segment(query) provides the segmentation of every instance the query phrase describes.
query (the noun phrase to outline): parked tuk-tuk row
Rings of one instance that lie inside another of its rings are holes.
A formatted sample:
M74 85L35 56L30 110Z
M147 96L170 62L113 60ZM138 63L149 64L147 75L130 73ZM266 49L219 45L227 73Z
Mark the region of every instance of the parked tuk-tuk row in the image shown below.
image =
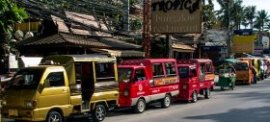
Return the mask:
M219 66L216 67L216 75L220 76L219 77L219 79L217 83L216 84L222 89L227 86L233 89L233 86L236 84L242 84L247 85L256 84L258 81L263 80L268 77L269 77L270 73L270 59L268 58L248 57L243 57L245 58L230 59L226 59L222 61Z
M169 107L173 101L184 101L197 102L199 94L206 99L211 98L211 92L214 88L215 74L220 76L219 80L217 84L223 89L227 86L234 90L235 83L241 82L249 84L254 83L254 75L259 80L266 78L270 73L269 60L242 58L235 61L228 61L215 69L210 59L193 59L187 60L165 59L144 59L124 60L117 64L116 58L110 57L103 55L61 55L57 56L50 56L43 59L39 66L20 69L7 84L5 91L5 99L3 100L2 117L18 120L35 121L45 121L50 122L56 120L60 122L78 115L90 114L94 121L103 121L110 110L121 108L130 108L137 113L141 113L145 111L148 103L159 102L163 108ZM265 66L267 69L261 68Z

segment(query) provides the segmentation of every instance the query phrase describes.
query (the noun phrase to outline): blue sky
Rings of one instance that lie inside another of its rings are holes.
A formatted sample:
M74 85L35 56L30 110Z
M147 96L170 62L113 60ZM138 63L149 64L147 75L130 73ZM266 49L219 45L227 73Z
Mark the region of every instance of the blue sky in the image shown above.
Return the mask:
M262 10L263 9L269 12L268 13L270 16L270 0L243 0L243 4L244 6L255 5L257 9L258 10ZM217 0L213 0L215 4L215 9L216 9L220 8L217 6L219 6L217 2L215 1Z

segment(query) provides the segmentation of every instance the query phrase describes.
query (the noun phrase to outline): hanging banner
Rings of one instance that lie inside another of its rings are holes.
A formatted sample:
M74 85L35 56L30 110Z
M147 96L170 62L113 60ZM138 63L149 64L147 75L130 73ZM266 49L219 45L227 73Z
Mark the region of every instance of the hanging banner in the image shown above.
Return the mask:
M151 32L154 33L201 33L201 18L202 20L201 13L201 0L150 0L152 1L151 6Z

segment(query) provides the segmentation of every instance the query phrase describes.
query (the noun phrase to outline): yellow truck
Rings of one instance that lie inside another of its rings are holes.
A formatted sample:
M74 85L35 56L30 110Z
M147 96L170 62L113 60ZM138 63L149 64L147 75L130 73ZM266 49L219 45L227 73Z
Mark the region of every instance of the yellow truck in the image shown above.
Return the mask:
M67 118L71 118L77 115L91 115L94 121L103 121L105 118L108 111L118 106L118 100L119 96L118 87L118 80L116 60L117 59L101 55L66 55L62 56L50 56L43 59L40 66L21 69L17 72L9 83L6 92L6 97L5 101L6 105L3 106L2 115L3 117L17 120L35 121L58 122L62 122Z

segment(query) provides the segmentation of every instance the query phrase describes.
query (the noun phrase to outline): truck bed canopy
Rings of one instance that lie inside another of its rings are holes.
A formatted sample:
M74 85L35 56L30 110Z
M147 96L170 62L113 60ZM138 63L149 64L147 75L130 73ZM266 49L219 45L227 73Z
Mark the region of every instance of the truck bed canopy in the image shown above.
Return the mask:
M49 56L43 59L42 58L41 64L45 64L52 63L52 61L54 65L63 65L66 70L68 76L69 82L70 80L70 85L75 85L76 83L75 62L90 62L107 63L114 63L116 62L116 58L114 57L109 57L105 55L52 55L54 56Z

